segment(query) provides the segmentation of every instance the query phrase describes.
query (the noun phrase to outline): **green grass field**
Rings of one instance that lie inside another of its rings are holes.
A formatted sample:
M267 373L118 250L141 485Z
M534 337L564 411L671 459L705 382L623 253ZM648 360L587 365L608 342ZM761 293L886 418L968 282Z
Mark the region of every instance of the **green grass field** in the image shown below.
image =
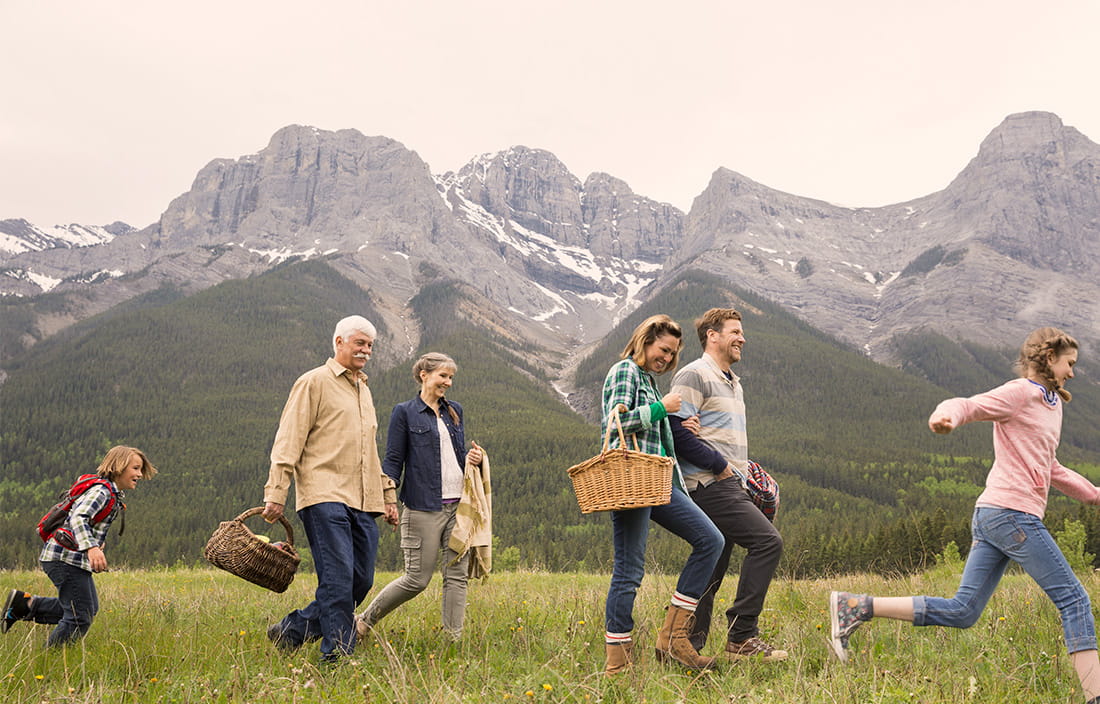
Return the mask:
M954 593L958 565L896 580L870 576L774 583L763 619L764 635L792 653L787 661L774 664L724 662L718 673L698 674L657 664L651 649L676 577L648 574L636 605L636 645L643 659L631 673L613 679L603 678L603 604L609 576L588 574L502 573L471 585L464 638L453 644L439 630L439 577L426 592L382 621L382 636L365 640L345 665L329 672L317 670L317 643L286 656L267 641L264 629L289 610L309 602L316 582L313 574L300 574L286 594L277 595L213 569L120 570L96 576L102 610L83 643L57 652L43 648L49 626L18 623L0 639L0 700L9 704L39 702L361 702L417 704L429 702L1017 702L1054 703L1083 701L1062 643L1058 612L1028 577L1014 574L1005 579L979 623L969 630L923 629L879 619L852 637L854 651L847 665L830 658L826 644L829 627L825 603L829 589L842 588L886 595ZM0 571L0 590L17 587L52 596L50 581L40 572ZM1088 574L1085 587L1095 594L1100 580ZM735 577L729 578L721 596L730 599ZM715 638L703 652L714 655L721 647ZM375 583L383 585L397 575L384 572Z

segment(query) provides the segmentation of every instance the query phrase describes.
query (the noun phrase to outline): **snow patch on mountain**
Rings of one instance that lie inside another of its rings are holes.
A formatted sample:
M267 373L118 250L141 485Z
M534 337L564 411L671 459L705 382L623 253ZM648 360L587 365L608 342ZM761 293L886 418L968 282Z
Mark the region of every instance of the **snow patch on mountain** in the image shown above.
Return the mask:
M93 284L124 276L126 272L119 270L99 270L63 279L35 272L31 270L20 268L14 268L3 271L4 275L16 280L28 282L35 285L44 293L51 291L63 282L74 284Z
M506 221L465 197L454 178L436 177L436 183L448 207L472 226L488 232L499 242L515 250L525 259L538 259L552 266L578 275L603 289L609 287L622 287L626 292L625 296L599 293L567 294L597 304L610 312L617 313L637 307L639 293L652 283L662 268L661 264L594 255L589 249L563 244L546 235L523 226L513 220ZM535 288L554 303L551 307L540 312L534 319L545 322L557 314L575 310L564 296L534 282Z
M46 228L35 225L23 219L0 220L0 253L11 255L32 251L40 251L48 249L85 247L103 244L112 240L120 229L133 229L123 223L112 226L88 226L76 224L62 225Z
M61 283L61 279L54 278L28 271L26 274L28 279L40 287L45 293L51 290Z
M326 256L340 251L335 248L328 249L320 252L314 247L304 250L296 251L288 247L273 249L261 249L245 246L247 245L230 242L226 245L233 246L238 246L247 251L265 258L274 263L282 263L293 258L309 259L318 256Z

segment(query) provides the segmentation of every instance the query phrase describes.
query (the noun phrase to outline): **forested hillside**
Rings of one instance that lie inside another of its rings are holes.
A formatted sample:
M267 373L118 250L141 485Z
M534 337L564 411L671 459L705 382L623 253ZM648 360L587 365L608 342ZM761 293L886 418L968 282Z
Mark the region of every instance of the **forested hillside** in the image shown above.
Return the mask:
M0 566L33 565L40 544L32 531L36 520L74 475L92 470L105 449L120 442L144 448L163 473L131 494L127 533L108 550L114 559L131 564L194 564L216 523L260 502L267 471L267 454L292 380L330 355L331 326L350 311L378 321L370 292L363 291L322 262L292 263L265 275L223 284L186 299L167 289L41 342L14 364L0 392L3 421L0 447ZM990 428L970 427L950 437L933 436L924 425L929 412L942 397L980 391L1010 377L1009 355L928 336L896 341L913 361L905 371L882 367L765 301L746 295L711 277L690 273L629 318L579 366L577 386L596 396L607 370L638 321L655 312L667 312L688 329L685 362L700 354L690 320L713 305L734 305L743 311L748 342L737 372L743 378L749 415L750 455L770 468L781 483L783 501L777 522L788 544L783 570L798 576L845 568L904 570L925 562L949 540L967 546L969 510L988 465ZM466 408L467 437L486 447L492 459L497 546L527 565L555 569L606 569L610 556L610 527L606 515L581 516L564 469L598 451L598 429L565 406L531 352L469 315L477 294L458 283L428 285L409 303L424 334L414 355L380 348L368 366L383 435L391 406L416 394L410 370L412 358L429 349L450 353L460 366L451 395ZM1071 386L1076 398L1067 410L1063 460L1100 477L1095 427L1100 419L1100 396L1084 372ZM675 569L685 553L677 540L656 529L651 550L654 566ZM393 569L399 564L396 537L383 530L379 565ZM1050 524L1078 510L1066 501L1055 501ZM1091 512L1084 513L1094 544L1098 532Z
M218 522L260 503L267 472L267 456L289 388L298 375L329 357L334 321L354 310L377 322L369 296L321 262L292 264L264 276L226 283L182 300L165 290L132 305L131 310L93 319L35 347L33 353L11 365L12 375L0 390L0 405L4 410L0 478L0 565L33 564L39 544L32 528L38 517L75 475L92 470L107 446L128 443L146 450L162 473L131 493L127 535L110 546L114 558L133 563L190 563L201 560L201 548ZM562 403L545 382L524 371L522 350L507 349L457 316L456 309L463 296L455 286L428 286L413 302L426 324L425 346L454 355L461 369L452 396L467 408L468 435L488 449L496 471L497 531L503 547L518 545L525 560L542 565L563 565L601 551L588 540L579 551L561 535L578 517L564 469L592 452L594 430ZM390 408L417 393L410 371L411 360L380 349L367 367L380 418L382 446ZM397 565L397 540L382 540L382 565Z
M990 425L967 426L949 436L936 436L927 429L927 416L943 398L981 392L1011 378L1014 353L959 345L940 336L917 335L896 342L912 361L905 372L877 364L757 296L735 290L711 275L690 272L625 320L578 369L578 387L593 390L593 407L606 370L618 357L633 328L652 312L666 312L685 326L684 365L702 353L691 321L710 306L732 306L742 312L747 343L735 371L741 378L747 406L750 456L769 468L781 483L781 506L777 523L787 542L783 570L803 577L835 569L908 570L927 561L952 539L965 551L969 543L969 513L987 472L992 452ZM1078 378L1071 382L1075 399L1066 412L1061 458L1100 482L1099 448L1094 430L1100 422L1098 386L1088 377L1087 353L1083 353ZM1059 528L1066 511L1094 523L1094 508L1079 512L1075 503L1056 499L1048 516ZM1100 546L1100 532L1090 531L1090 550ZM667 389L671 374L658 380ZM662 536L658 545L672 541Z

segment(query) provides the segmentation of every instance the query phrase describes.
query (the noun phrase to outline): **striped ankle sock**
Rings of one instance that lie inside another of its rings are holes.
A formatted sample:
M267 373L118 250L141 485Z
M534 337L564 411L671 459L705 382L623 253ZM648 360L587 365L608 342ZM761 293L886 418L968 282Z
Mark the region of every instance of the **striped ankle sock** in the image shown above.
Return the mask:
M677 591L673 595L671 599L671 605L687 610L691 612L695 612L698 603L698 599L688 597Z
M619 633L605 632L605 642L610 645L620 645L632 642L631 633Z

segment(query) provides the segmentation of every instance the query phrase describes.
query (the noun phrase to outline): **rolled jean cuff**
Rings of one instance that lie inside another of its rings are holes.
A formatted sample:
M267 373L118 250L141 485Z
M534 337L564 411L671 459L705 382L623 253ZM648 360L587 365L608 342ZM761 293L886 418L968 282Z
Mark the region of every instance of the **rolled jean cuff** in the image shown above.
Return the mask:
M1074 653L1098 649L1097 639L1079 638L1072 642L1066 642L1067 652L1071 655Z
M913 625L922 627L928 625L925 620L926 614L926 596L913 596Z

